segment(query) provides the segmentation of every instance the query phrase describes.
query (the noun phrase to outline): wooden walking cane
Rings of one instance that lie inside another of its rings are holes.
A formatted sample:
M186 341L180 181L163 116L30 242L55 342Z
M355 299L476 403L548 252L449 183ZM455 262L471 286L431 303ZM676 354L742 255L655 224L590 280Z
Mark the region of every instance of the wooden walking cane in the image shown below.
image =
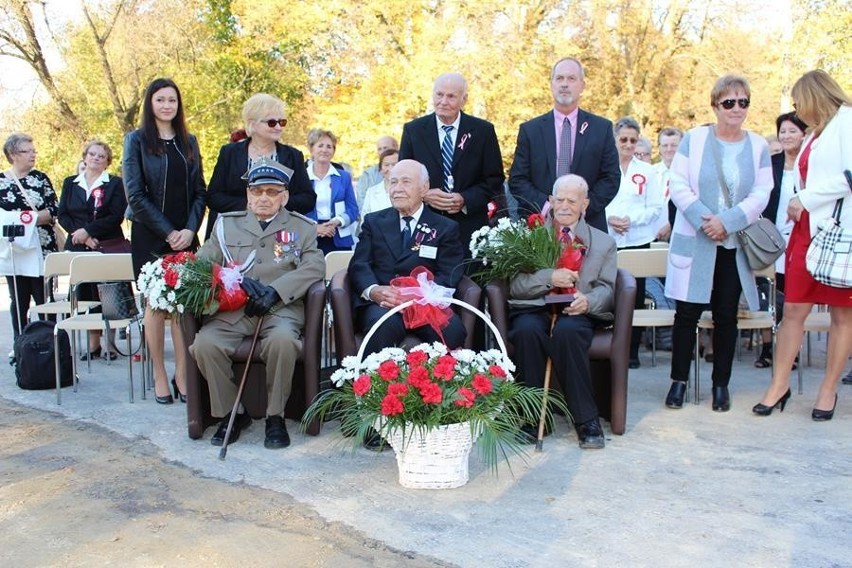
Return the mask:
M237 395L230 416L229 422L227 427L224 441L219 453L219 459L224 460L226 456L231 433L243 392L251 364L262 325L264 316L260 316L256 325L245 367L238 389Z
M552 371L552 358L548 356L546 363L542 403L538 430L538 434L535 447L535 452L541 452L543 449L543 442L546 418L547 401ZM552 308L550 332L551 337L557 318L558 314L555 308Z

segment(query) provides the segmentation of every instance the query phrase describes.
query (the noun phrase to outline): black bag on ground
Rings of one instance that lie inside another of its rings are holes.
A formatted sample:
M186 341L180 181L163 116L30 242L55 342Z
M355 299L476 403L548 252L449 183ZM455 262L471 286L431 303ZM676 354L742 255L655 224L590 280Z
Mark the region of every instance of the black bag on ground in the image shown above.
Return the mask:
M56 387L56 375L54 355L54 322L38 320L30 323L25 327L14 343L15 371L18 387L27 390L39 390L52 389ZM64 330L60 330L58 334L60 377L61 387L72 386L72 366L70 342L68 335Z

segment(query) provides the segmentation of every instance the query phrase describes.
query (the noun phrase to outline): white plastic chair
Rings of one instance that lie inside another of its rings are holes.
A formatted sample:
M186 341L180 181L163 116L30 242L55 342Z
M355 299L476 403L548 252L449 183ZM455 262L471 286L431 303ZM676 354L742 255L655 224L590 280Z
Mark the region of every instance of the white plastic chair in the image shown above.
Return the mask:
M45 299L49 298L55 282L60 277L69 276L71 263L74 258L85 255L101 255L101 253L93 251L82 252L66 252L49 253L45 259L44 272ZM27 319L29 320L38 315L54 315L60 318L71 314L75 311L72 307L72 296L70 292L65 300L46 301L45 303L33 306L29 309ZM76 302L76 310L87 311L98 305L97 301Z

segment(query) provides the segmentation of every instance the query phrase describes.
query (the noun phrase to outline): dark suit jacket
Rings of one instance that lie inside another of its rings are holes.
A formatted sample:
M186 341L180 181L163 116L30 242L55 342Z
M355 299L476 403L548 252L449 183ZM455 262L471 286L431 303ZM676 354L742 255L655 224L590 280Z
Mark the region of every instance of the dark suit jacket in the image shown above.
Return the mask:
M222 146L207 190L207 205L210 210L207 223L206 237L208 239L218 213L247 210L246 183L241 177L247 172L248 160L248 146L251 138ZM277 161L283 165L294 170L289 189L289 197L286 208L306 215L315 208L316 198L306 172L303 154L293 147L276 142Z
M606 233L607 227L604 208L618 193L621 176L612 123L608 120L580 109L578 113L578 122L572 162L570 172L579 175L585 179L589 187L590 202L585 215L585 221ZM556 176L556 141L553 110L522 124L519 130L514 160L510 171L509 188L523 210L527 213L539 211L552 191ZM583 124L588 124L582 134Z
M468 243L473 232L488 223L487 204L502 194L502 185L505 178L500 150L494 127L490 122L462 113L453 156L452 172L455 192L460 193L464 199L467 212L450 215L437 211L459 223L462 242ZM435 114L430 114L409 122L404 127L400 147L399 159L413 159L425 165L429 174L430 187L442 187L444 182L441 153ZM463 148L458 147L467 134Z
M785 160L784 151L771 156L774 185L769 198L768 204L761 215L774 223L776 221L776 217L779 205L781 186L783 176L784 164Z
M459 228L456 222L439 215L425 206L412 237L412 242L417 242L422 235L422 245L437 247L437 253L434 259L419 256L419 252L409 248L402 252L402 241L399 212L393 207L366 215L363 221L361 234L348 268L348 274L354 294L353 304L356 308L369 303L360 296L371 285L388 285L392 279L398 276L408 276L415 267L423 266L431 271L434 276L434 283L454 289L463 274L463 248L459 236ZM434 230L434 236L423 231L425 225Z
M104 193L101 206L96 212L94 206L95 200L93 195L86 201L85 190L74 182L77 176L67 177L64 181L58 208L58 220L61 226L70 234L83 227L91 237L101 240L119 238L124 236L121 227L127 205L122 178L110 175L107 183L102 186ZM66 250L86 250L85 245L74 245L69 237L66 242Z

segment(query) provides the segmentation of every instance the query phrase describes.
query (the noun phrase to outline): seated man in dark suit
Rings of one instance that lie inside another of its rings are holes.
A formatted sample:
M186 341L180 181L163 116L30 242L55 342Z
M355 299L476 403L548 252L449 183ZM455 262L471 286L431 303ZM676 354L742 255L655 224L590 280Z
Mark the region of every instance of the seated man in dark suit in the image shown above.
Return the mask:
M588 353L596 324L613 322L614 290L617 270L615 241L608 234L588 225L582 217L589 203L588 186L583 178L573 173L558 178L554 184L551 200L554 222L563 239L569 243L580 242L586 249L580 270L558 269L543 269L531 274L520 274L510 281L510 325L509 338L515 349L513 358L521 380L528 386L543 387L547 357L551 357L554 371L560 379L582 448L603 448L605 443L592 390ZM551 333L551 308L545 304L544 297L556 289L576 287L575 299L568 306L562 306Z
M413 160L402 160L391 170L389 194L393 207L366 215L363 221L361 235L348 268L348 275L355 295L353 302L356 325L366 332L388 311L404 301L397 289L389 285L392 279L399 276L409 276L414 267L423 266L433 273L435 284L454 289L463 274L463 249L459 236L459 224L424 207L423 196L429 189L428 173L423 165ZM397 314L382 325L372 337L365 353L372 353L400 343L408 332L423 340L429 342L441 340L438 335L429 325L406 331L401 314ZM448 347L453 349L463 346L466 334L459 316L454 314L442 333Z

